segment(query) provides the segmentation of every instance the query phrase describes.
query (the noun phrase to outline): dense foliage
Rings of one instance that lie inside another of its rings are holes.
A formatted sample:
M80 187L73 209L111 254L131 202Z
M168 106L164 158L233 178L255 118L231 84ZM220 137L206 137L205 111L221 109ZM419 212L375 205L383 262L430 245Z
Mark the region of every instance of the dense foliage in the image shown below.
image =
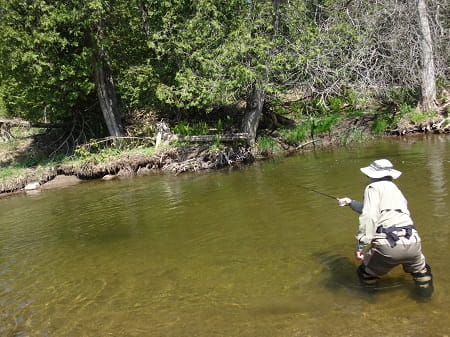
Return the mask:
M99 85L95 75L100 63L108 66L112 74L111 82L114 87L119 110L124 118L142 111L156 113L161 117L174 113L202 113L247 100L256 84L261 85L272 100L287 93L299 100L309 98L326 102L329 97L343 97L351 92L388 92L394 88L403 87L416 98L420 85L420 64L416 10L414 2L358 0L351 1L331 0L158 0L125 1L121 0L0 0L0 113L9 116L20 116L30 120L51 121L88 120L102 115L96 89ZM437 79L449 79L449 5L447 1L429 0L427 6L430 14Z

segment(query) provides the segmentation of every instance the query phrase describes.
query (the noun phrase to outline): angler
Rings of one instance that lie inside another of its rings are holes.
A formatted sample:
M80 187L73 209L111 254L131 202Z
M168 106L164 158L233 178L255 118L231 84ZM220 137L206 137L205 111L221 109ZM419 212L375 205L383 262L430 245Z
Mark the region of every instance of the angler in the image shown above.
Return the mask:
M375 287L378 279L397 265L402 265L405 272L410 273L414 279L418 296L423 299L429 299L433 291L433 279L430 266L428 265L422 252L421 239L415 227L407 206L407 201L402 193L393 181L400 176L401 172L393 168L393 164L387 158L373 161L369 166L359 169L371 180L365 189L363 203L347 198L338 198L339 206L350 206L351 209L360 214L359 219L359 227L356 237L357 243L355 253L355 258L362 262L357 271L361 283L367 287Z

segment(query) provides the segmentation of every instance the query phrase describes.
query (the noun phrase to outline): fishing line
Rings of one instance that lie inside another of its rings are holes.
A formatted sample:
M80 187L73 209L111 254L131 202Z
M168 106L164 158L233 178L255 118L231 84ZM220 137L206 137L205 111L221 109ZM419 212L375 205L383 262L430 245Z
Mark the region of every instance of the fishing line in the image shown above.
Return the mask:
M331 198L335 200L336 200L340 199L336 197L326 193L321 192L311 188L306 187L301 185L296 185L308 191L314 192L318 194L322 195L326 197Z

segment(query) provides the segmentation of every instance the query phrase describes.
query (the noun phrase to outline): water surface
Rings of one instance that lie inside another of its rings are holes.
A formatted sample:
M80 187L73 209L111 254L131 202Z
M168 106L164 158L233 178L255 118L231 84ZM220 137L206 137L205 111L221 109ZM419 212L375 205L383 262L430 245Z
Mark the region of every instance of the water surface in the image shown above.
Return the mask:
M153 176L102 182L88 182L65 188L0 199L0 336L74 336L165 336L169 337L254 336L448 336L450 332L448 295L450 282L449 251L449 213L448 182L450 175L450 138L443 136L392 139L336 151L303 154L260 163L240 169L179 176ZM348 208L338 208L334 200L305 189L309 187L328 194L360 199L367 180L358 170L378 158L389 158L403 174L397 181L409 201L410 210L423 239L423 249L435 276L435 293L430 303L417 303L412 297L413 281L398 268L383 278L376 296L369 296L360 289L355 272L357 264L353 257L354 237L357 227L357 215Z

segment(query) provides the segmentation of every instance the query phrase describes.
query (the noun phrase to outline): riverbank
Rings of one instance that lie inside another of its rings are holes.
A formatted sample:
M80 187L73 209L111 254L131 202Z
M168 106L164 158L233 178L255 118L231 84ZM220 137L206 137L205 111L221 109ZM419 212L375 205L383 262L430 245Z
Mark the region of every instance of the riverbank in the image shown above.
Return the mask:
M175 146L164 144L158 148L137 148L109 155L103 155L100 159L95 157L76 161L67 160L47 165L26 168L19 173L3 180L0 184L0 194L5 194L17 192L60 187L85 180L98 179L108 180L135 175L164 174L178 174L246 165L258 160L262 160L277 156L283 156L306 151L315 151L367 141L379 136L403 137L419 133L450 133L450 121L443 116L429 119L419 124L411 123L400 124L394 129L381 135L377 135L371 126L372 119L360 117L342 120L335 124L330 131L308 137L297 143L288 142L275 131L271 130L262 130L260 139L265 140L253 146L238 141L229 145L212 146L204 143L179 144ZM25 146L15 150L26 154ZM59 176L57 184L52 180ZM9 156L18 155L9 153Z

